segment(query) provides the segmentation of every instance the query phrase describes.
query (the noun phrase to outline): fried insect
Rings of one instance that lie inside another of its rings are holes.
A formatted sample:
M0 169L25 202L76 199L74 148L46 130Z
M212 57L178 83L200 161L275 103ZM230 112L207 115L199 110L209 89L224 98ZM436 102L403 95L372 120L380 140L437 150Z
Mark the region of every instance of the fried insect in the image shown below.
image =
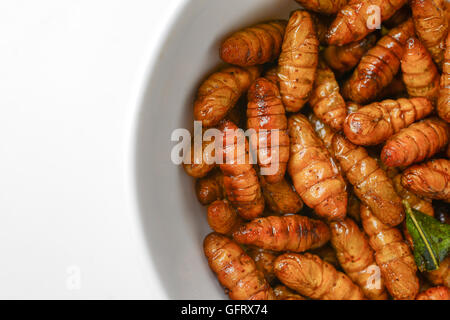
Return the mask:
M450 32L446 40L445 59L442 70L442 74L440 80L440 86L438 102L437 109L439 117L450 124Z
M269 184L265 181L265 177L260 176L260 182L262 190L266 205L272 212L279 214L298 213L303 207L303 203L300 197L287 180L283 178L280 182L273 184Z
M309 120L317 136L320 138L331 155L333 155L332 142L333 137L335 133L331 128L331 127L327 125L315 115L312 112L308 117Z
M403 79L401 72L399 72L393 79L390 84L382 89L375 99L375 101L380 101L388 99L392 99L407 98L408 96L407 90L405 85Z
M319 13L327 15L333 15L337 13L341 8L347 4L348 0L295 0L300 4L301 4L303 8Z
M341 135L337 134L333 137L332 146L333 144L334 155L339 162L344 173L349 182L354 186L354 192L361 201L372 209L376 217L389 226L395 226L401 223L404 219L405 215L401 200L394 190L393 184L384 171L379 166L376 160L370 157L364 148L355 145Z
M417 268L412 254L408 246L404 241L401 232L396 228L392 228L382 223L371 211L368 207L363 205L361 208L361 218L364 230L369 237L369 244L375 252L375 258L385 282L386 287L393 298L399 300L413 300L416 296L419 290L419 281L416 274Z
M426 272L425 275L428 280L434 285L440 286L441 285L445 286L449 288L450 288L450 256L446 258L441 262L440 261L439 269L432 271Z
M440 75L430 55L427 50L418 39L413 37L407 40L406 48L401 63L401 68L403 72L403 80L406 86L406 88L410 97L425 97L435 105L437 101L439 92L439 83Z
M347 115L346 104L339 91L339 86L336 80L333 72L326 64L323 60L320 60L317 69L316 78L311 96L309 102L316 116L336 131L340 131Z
M276 278L273 268L274 262L278 254L277 253L259 248L247 248L247 253L255 262L256 268L263 273L268 282L272 283Z
M268 171L265 177L266 183L277 183L281 181L285 175L287 164L289 157L289 136L287 130L287 119L285 113L285 109L282 103L279 91L276 84L264 78L258 78L251 86L248 93L247 122L247 128L255 130L255 134L250 137L252 144L257 147L258 157L258 162L261 169Z
M207 211L207 219L208 223L212 230L218 233L225 235L229 235L235 230L243 223L243 219L239 216L235 210L227 200L218 200L210 204Z
M324 262L326 262L330 264L336 268L340 268L339 262L337 258L336 251L331 247L332 246L328 244L313 250L308 251L312 254L316 255L321 258Z
M189 161L183 161L183 167L186 173L190 176L194 178L203 178L211 171L216 167L216 165L213 160L214 155L215 156L214 150L211 155L204 151L210 145L214 143L213 139L210 141L205 141L203 140L200 154L196 154L194 141L192 141L190 149L185 159L189 159Z
M256 246L268 250L279 251L286 251L301 252L322 246L330 240L330 231L327 225L321 221L298 215L288 215L286 216L272 216L256 219L248 223L243 225L233 233L234 240L240 244Z
M220 164L220 168L224 176L224 188L228 199L232 205L236 208L238 213L245 219L250 220L259 216L264 212L264 202L257 174L249 160L248 148L248 144L243 134L239 134L237 126L230 121L225 120L220 123L219 129L223 134L223 164ZM245 145L240 144L244 141Z
M330 221L343 219L346 215L347 201L347 197L346 184L334 160L323 143L316 135L313 128L305 116L297 114L290 117L288 121L289 134L291 139L291 153L288 165L288 171L293 181L296 190L303 200L305 204L314 209L316 214Z
M217 200L221 200L225 197L225 193L223 185L223 173L219 170L214 170L205 177L196 180L195 187L197 198L202 205L207 205Z
M361 300L365 299L364 295L360 288L351 281L348 276L343 273L339 272L331 265L323 261L317 256L307 253L302 255L291 253L287 253L278 257L275 261L274 267L276 275L283 284L305 296L315 299L326 300Z
M306 300L305 298L298 294L297 294L285 286L281 285L278 285L273 289L274 293L277 298L277 300Z
M449 202L450 200L450 160L444 159L436 159L428 162L410 167L404 171L401 180L402 185L408 190L417 195L428 198L442 200Z
M230 64L237 65L243 67L258 65L274 61L279 56L287 22L283 20L276 20L263 23L235 32L222 43L220 50L220 56L222 60Z
M444 54L445 42L448 30L448 22L446 18L445 8L444 4L445 0L412 0L411 3L412 14L416 31L417 34L424 45L427 48L436 64L441 68L444 58Z
M305 11L300 10L294 12L289 21L286 31L279 60L279 66L278 73L280 90L284 106L288 112L296 112L300 110L308 100L312 89L315 78L316 69L318 62L318 50L319 44L312 19L309 13Z
M374 285L372 278L379 270L374 257L374 251L370 248L368 240L365 234L363 233L352 219L348 218L339 222L334 222L330 224L331 234L331 241L332 245L336 251L337 257L343 269L352 281L360 287L367 298L374 300L385 300L387 297L383 280L380 281L379 285Z
M411 207L424 213L430 216L434 216L434 210L432 204L430 200L426 200L409 191L403 187L402 182L402 174L398 174L393 178L393 182L396 193L404 200L408 201Z
M357 111L347 116L343 127L346 137L353 143L359 145L376 145L382 143L394 134L416 121L426 117L433 111L433 107L429 100L425 98L418 98L406 99L402 98L397 100L385 100L381 102L376 102L361 108Z
M441 287L436 287L430 288L425 291L421 293L417 296L416 300L450 300L450 289L444 286L439 286Z
M332 24L327 35L327 40L330 45L336 45L340 46L363 39L368 34L376 30L376 25L372 29L369 24L375 22L374 19L376 12L374 8L378 7L380 15L379 16L380 22L383 22L393 16L397 10L407 3L407 0L350 0L348 4L339 11L335 20Z
M341 46L337 46L331 45L326 47L323 52L323 57L326 62L330 67L332 69L340 75L354 68L359 62L366 52L370 49L376 44L377 38L377 34L370 34L365 38L358 41L354 42Z
M379 95L383 88L389 85L400 68L400 62L404 52L404 48L406 41L414 34L414 27L412 21L408 20L396 28L392 29L389 33L380 39L374 47L369 50L362 58L359 64L348 81L346 81L343 87L343 96L348 100L354 101L358 103L366 103L373 100Z
M389 138L382 150L380 158L386 166L408 166L414 163L420 162L431 157L445 147L449 140L449 129L447 123L437 118L430 118L413 124L397 133Z
M239 99L248 89L253 81L258 78L261 72L259 67L240 68L238 67L229 67L214 73L206 79L200 87L198 91L196 100L194 104L194 119L201 122L204 127L211 127L218 124L236 104Z
M228 291L229 297L234 300L274 300L275 296L272 289L264 277L263 273L256 269L255 262L232 240L226 237L216 233L211 233L204 239L204 252L208 260L209 266L217 276L219 281Z
M361 219L360 218L360 209L361 203L357 196L355 195L353 191L352 191L349 196L348 203L347 216L351 217L352 219L358 223L360 223Z

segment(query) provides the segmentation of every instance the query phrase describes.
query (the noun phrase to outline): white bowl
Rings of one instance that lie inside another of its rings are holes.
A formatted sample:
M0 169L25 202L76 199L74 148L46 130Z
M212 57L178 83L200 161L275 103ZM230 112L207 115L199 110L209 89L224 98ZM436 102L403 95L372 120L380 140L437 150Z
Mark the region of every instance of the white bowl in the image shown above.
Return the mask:
M186 128L191 130L193 126L193 100L200 81L220 63L218 52L220 40L232 31L267 19L280 18L288 19L289 12L299 7L293 0L186 0L169 27L167 35L160 47L158 57L151 67L143 92L136 121L134 175L140 217L149 253L158 273L167 296L174 299L221 299L226 297L215 276L210 270L202 250L203 239L210 231L206 221L206 208L199 205L194 192L194 180L186 175L181 167L173 164L170 157L171 149L176 143L170 141L172 131L177 128Z

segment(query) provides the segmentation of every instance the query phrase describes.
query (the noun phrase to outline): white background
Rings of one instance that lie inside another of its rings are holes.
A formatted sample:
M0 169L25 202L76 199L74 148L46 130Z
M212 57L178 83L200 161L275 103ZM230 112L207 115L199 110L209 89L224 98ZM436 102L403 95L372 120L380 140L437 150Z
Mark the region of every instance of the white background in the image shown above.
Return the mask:
M130 140L130 125L135 109L135 100L149 57L153 53L164 25L181 0L0 0L0 298L165 298L146 252L127 190L127 151Z

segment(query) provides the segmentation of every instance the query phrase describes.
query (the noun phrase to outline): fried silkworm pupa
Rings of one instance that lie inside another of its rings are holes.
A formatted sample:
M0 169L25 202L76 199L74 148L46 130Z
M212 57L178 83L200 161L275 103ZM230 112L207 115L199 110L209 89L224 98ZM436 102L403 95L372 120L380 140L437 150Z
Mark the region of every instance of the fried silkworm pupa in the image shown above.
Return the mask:
M430 288L425 291L421 293L417 296L416 300L450 300L450 289L444 286L439 286L441 287L436 287Z
M450 288L450 256L447 256L441 263L440 261L439 269L432 271L426 272L425 275L428 280L434 285L439 286L445 286L449 288Z
M405 46L407 39L414 35L414 27L412 21L408 20L396 28L392 29L389 33L380 39L375 46L366 52L349 80L345 82L342 92L345 99L360 103L366 103L376 98L381 92L383 88L388 86L394 78L400 67L400 61L403 55Z
M321 59L316 72L316 78L311 96L309 102L316 116L332 128L337 131L341 130L347 114L347 107L345 102L339 91L339 86L335 78L333 71L327 66L325 62Z
M289 157L289 136L287 130L287 119L285 113L285 109L282 103L279 90L276 84L264 78L258 78L251 86L248 93L247 122L247 128L256 131L250 138L251 143L257 147L258 161L260 169L269 171L264 175L266 183L278 183L284 178Z
M277 251L277 252L284 251L303 252L310 249L314 249L322 246L330 240L330 231L328 227L324 222L297 215L287 215L285 216L272 216L256 219L248 223L243 225L233 233L234 240L240 244L256 246L263 249Z
M217 276L220 284L228 290L229 297L234 300L275 300L275 296L272 289L262 273L256 268L255 263L242 249L238 244L225 236L215 233L211 233L205 239L203 244L205 256L207 257L209 266Z
M333 15L337 14L340 9L347 4L348 0L296 0L302 7L308 10L316 12L321 14L328 15Z
M203 127L212 127L218 124L236 104L241 96L247 91L254 80L259 77L262 70L258 67L241 68L239 67L228 67L214 73L207 78L199 88L194 105L194 120L202 122Z
M445 0L412 0L411 3L412 14L416 31L417 34L424 45L428 50L432 56L436 64L441 68L444 58L444 54L445 42L448 30L448 22L446 18L445 8L444 4Z
M347 208L347 198L346 184L333 158L323 143L316 134L313 128L306 117L300 114L297 114L290 117L288 121L288 127L291 140L291 153L288 165L288 171L293 181L296 190L301 197L305 204L314 209L317 215L329 221L336 220L340 220L345 217Z
M216 167L216 165L211 157L214 157L215 153L213 150L213 154L208 154L205 150L209 145L214 143L214 139L211 139L211 141L202 141L202 146L200 154L196 154L195 149L194 139L192 139L191 147L189 151L185 158L190 160L183 162L183 167L186 173L190 176L194 178L203 178L211 171Z
M274 262L278 254L269 250L258 248L248 248L246 251L249 256L255 261L256 267L258 270L262 272L269 283L272 283L276 278L273 268Z
M435 105L437 101L439 93L439 88L440 76L437 68L427 50L418 39L413 37L407 40L407 44L401 63L401 67L403 74L403 80L406 86L406 88L410 97L425 97Z
M449 202L450 200L450 160L444 159L436 159L425 163L412 166L404 171L402 175L401 182L404 187L415 194L424 197L433 199L442 200Z
M364 54L376 44L377 40L377 34L370 34L365 38L358 41L354 42L341 46L337 46L331 45L326 47L323 52L323 57L326 62L330 67L332 69L340 75L354 68L360 61Z
M419 280L416 274L417 268L414 258L407 244L405 243L401 233L397 228L392 228L384 224L378 219L375 216L367 206L361 205L361 218L364 230L369 237L369 244L375 252L375 257L377 264L380 268L381 274L385 282L386 287L393 298L399 300L414 300L419 290Z
M206 177L200 178L196 180L195 187L197 198L202 205L208 205L217 200L221 200L225 197L225 193L223 183L223 175L221 171L217 169L212 170Z
M365 300L364 295L360 288L352 282L348 276L343 273L337 271L333 266L322 260L317 256L309 253L303 254L286 253L278 257L275 261L274 267L276 276L283 284L299 293L312 299L327 300Z
M218 233L225 235L231 235L243 222L243 220L237 213L227 200L217 200L208 206L207 215L207 219L208 223L212 230Z
M347 116L343 127L346 137L353 143L359 145L376 145L383 142L393 135L414 122L424 118L433 111L433 106L430 101L425 98L416 98L408 99L403 98L396 100L385 100L381 102L376 102L361 108L355 112Z
M313 250L308 251L312 254L316 255L321 258L324 262L326 262L330 264L336 268L340 268L340 265L336 255L336 251L328 244Z
M440 80L440 87L438 101L437 109L439 117L448 123L450 123L450 32L446 39L445 60L443 66L442 74Z
M273 184L268 184L263 176L260 176L260 182L262 190L266 205L272 212L279 214L298 213L303 207L303 203L300 197L288 181L284 177L280 182Z
M333 138L332 145L333 145L334 155L339 162L342 169L347 179L354 187L354 193L363 203L371 208L378 219L390 226L395 226L399 224L404 220L405 214L400 197L396 194L391 180L387 176L384 170L381 169L376 160L369 156L366 150L362 147L356 146L340 134L336 134Z
M278 72L280 91L285 108L289 112L296 112L300 110L309 99L315 79L316 69L318 62L319 43L317 39L315 28L310 14L306 11L298 10L292 14L287 27L282 47L282 51L278 61L279 67Z
M376 30L376 25L372 29L369 23L374 22L374 7L378 7L380 15L379 17L380 21L378 22L383 22L393 16L397 10L407 3L407 0L352 0L339 11L327 34L328 44L340 46L363 39L370 33Z
M399 166L408 166L414 163L420 162L433 156L446 146L449 140L449 129L447 123L437 118L429 118L412 124L408 127L403 129L399 132L389 138L382 150L380 158L386 166L398 167Z
M284 20L275 20L255 25L241 30L234 33L223 42L220 49L220 56L222 60L230 64L237 65L243 67L258 65L274 61L279 56L287 22Z
M351 280L361 288L366 297L372 300L386 300L387 296L383 280L380 280L379 285L374 285L372 279L377 272L379 272L379 268L376 264L374 256L374 252L369 245L368 239L352 219L348 218L339 222L334 222L330 224L331 236L331 243L336 252L340 264Z
M273 289L274 293L277 298L277 300L306 300L305 298L298 294L297 294L285 286L283 285L278 285Z
M220 168L224 176L224 188L228 199L232 205L236 208L239 215L245 219L250 220L263 214L264 208L264 202L257 174L250 161L248 150L248 143L242 132L240 134L237 126L230 121L224 120L219 124L219 129L223 134L223 164L220 164ZM244 146L240 146L240 142L245 142Z

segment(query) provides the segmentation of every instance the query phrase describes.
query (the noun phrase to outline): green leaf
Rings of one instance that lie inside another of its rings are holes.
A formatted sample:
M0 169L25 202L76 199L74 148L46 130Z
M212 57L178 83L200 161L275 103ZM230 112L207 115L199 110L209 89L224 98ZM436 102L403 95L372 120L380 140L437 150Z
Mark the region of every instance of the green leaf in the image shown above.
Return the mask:
M407 201L403 201L406 211L406 222L407 228L412 238L414 245L414 255L416 263L420 271L431 271L439 269L439 265L442 260L446 258L450 251L450 225L440 223L439 221L417 210L411 208Z

